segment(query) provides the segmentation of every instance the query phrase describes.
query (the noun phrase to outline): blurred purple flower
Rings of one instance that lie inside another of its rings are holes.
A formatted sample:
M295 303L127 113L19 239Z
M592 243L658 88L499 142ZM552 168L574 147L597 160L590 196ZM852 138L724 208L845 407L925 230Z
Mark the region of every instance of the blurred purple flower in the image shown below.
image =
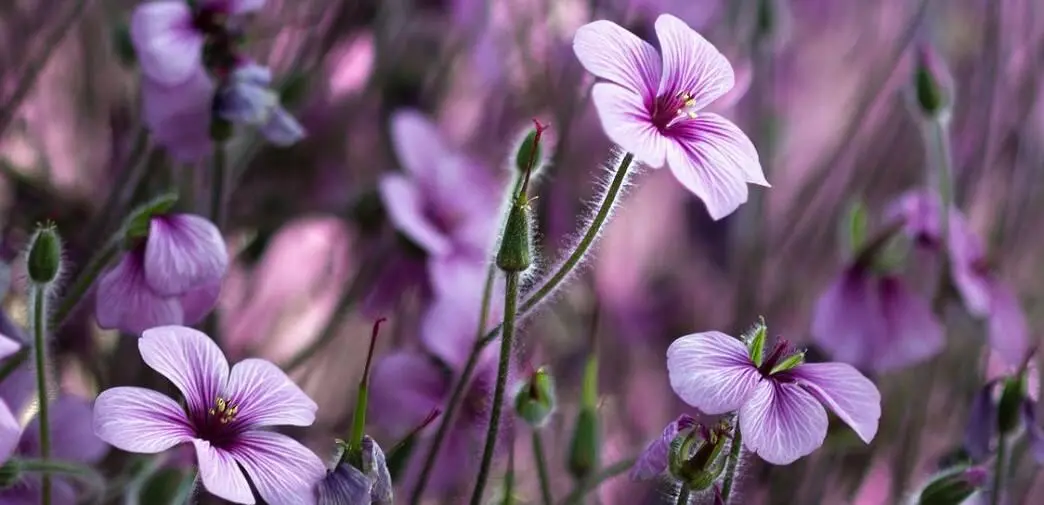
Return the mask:
M903 195L892 207L890 214L905 219L907 233L922 247L938 254L946 254L952 279L968 311L976 317L984 317L988 319L990 345L1009 363L1016 364L1023 362L1030 348L1028 324L1017 297L1011 286L998 279L987 261L985 244L970 228L963 215L955 208L950 209L948 220L949 239L946 248L942 247L940 203L938 197L929 192L915 191Z
M99 326L136 334L150 327L173 324L193 324L201 320L213 307L216 302L229 261L224 240L219 230L203 217L186 214L172 214L151 218L148 239L126 252L117 265L101 276L98 284L96 298L96 316Z
M396 153L407 174L386 174L380 182L380 193L389 216L395 227L428 254L428 269L434 283L445 265L469 261L484 264L494 239L499 216L501 192L499 185L482 166L446 146L435 126L417 111L402 111L394 114L391 120L392 138Z
M655 23L662 55L646 42L614 23L602 20L580 27L574 39L574 50L582 65L592 74L609 82L595 84L591 95L607 136L641 162L656 168L668 165L679 182L703 200L712 218L720 219L731 213L748 199L747 183L769 186L763 175L756 149L751 141L735 124L716 114L700 111L733 88L735 77L731 65L716 48L676 17L662 14Z
M165 85L145 79L142 84L142 104L144 121L158 145L163 146L171 156L179 161L189 162L200 160L213 150L210 131L213 102L216 86L205 70L199 67L185 82L174 85Z
M667 352L667 365L672 388L683 401L707 414L721 414L737 410L745 447L769 463L784 465L810 453L822 445L826 435L828 422L824 403L868 444L876 434L881 411L879 391L873 383L848 364L838 363L805 364L800 356L792 354L788 342L780 340L759 366L753 361L746 346L739 340L720 332L712 331L684 336L672 343ZM792 368L776 369L783 363L792 363Z
M0 466L10 457L18 443L21 428L9 406L5 401L0 400ZM0 334L0 359L6 358L17 352L22 347L19 343Z
M254 496L244 474L245 470L261 497L268 503L298 503L303 495L308 495L326 470L319 458L303 445L284 435L263 430L264 427L281 425L310 426L315 420L316 404L279 369L266 360L246 359L230 368L220 349L207 335L188 327L166 326L147 330L139 340L139 349L146 364L170 380L183 395L185 407L159 392L137 387L117 387L101 392L95 403L94 428L99 437L122 450L150 454L163 452L185 442L195 446L202 485L212 494L236 503L254 504Z
M813 340L835 360L845 362L860 368L881 372L898 369L921 362L939 353L946 343L942 327L933 313L929 302L910 290L899 278L889 275L875 275L866 267L857 264L847 267L837 280L820 297L815 307L811 329Z
M239 15L258 10L264 6L265 0L202 0L195 3L195 7L182 0L163 0L143 3L134 10L131 22L131 38L144 74L149 79L161 85L168 86L183 84L203 68L203 51L208 37L220 32L225 18L231 15Z
M635 480L646 480L654 478L663 473L668 467L670 450L673 440L682 432L697 425L696 420L690 416L683 414L666 426L660 437L650 442L639 456L630 472L630 479Z
M230 122L258 127L267 140L276 146L289 146L301 140L305 135L304 129L298 121L280 105L278 94L270 88L272 81L271 71L267 68L252 62L243 62L233 71L230 81L219 90L216 97L216 112L222 118Z
M317 505L393 505L393 488L384 453L376 442L368 436L364 436L362 443L363 469L357 468L347 463L341 462L333 469L327 472L326 476L318 483L315 490Z
M50 405L51 458L89 465L98 462L108 451L108 446L93 433L91 423L92 410L89 402L81 398L69 395L61 395ZM41 484L38 475L29 474L6 489L0 490L0 503L7 505L35 505L41 503ZM37 417L23 430L16 431L13 439L17 444L14 454L32 458L40 456L40 427ZM52 505L75 505L81 497L72 483L57 475L52 482ZM26 369L19 372L27 376L33 375ZM24 401L29 399L27 395L18 395ZM27 405L19 404L19 410Z

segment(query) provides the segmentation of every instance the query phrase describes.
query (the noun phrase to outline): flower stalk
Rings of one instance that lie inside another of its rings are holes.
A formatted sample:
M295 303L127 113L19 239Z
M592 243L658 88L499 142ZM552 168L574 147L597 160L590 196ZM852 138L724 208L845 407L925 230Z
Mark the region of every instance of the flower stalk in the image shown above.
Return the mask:
M998 436L998 444L994 464L995 465L992 485L990 489L990 505L1001 505L1007 474L1008 452L1008 443L1007 434L1002 430Z
M550 481L540 428L534 427L532 431L532 441L534 457L538 473L542 500L544 505L552 505L552 495L550 485Z
M357 468L363 468L363 440L365 433L366 415L368 403L369 375L377 337L379 333L380 325L387 320L379 317L374 323L371 335L371 339L362 377L358 387L357 397L350 436L348 440L349 445L345 457L349 463Z
M721 495L723 502L727 505L730 503L731 495L734 484L739 462L742 456L742 435L737 416L733 421L733 429L727 465L724 476L721 491Z
M688 505L690 498L690 489L688 485L684 483L682 483L675 501L676 505Z
M51 452L50 433L50 424L47 377L48 365L46 335L47 329L46 306L46 287L39 285L35 285L31 288L32 310L32 321L35 351L36 382L38 397L38 416L40 448L40 457L45 464L49 462ZM41 490L41 505L51 505L51 481L49 471L45 470L42 477Z

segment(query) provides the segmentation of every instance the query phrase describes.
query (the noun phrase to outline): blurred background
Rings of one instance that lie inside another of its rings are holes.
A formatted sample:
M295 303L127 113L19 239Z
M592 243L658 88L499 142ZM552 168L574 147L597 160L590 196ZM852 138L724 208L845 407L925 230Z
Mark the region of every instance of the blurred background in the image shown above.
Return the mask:
M675 14L714 43L733 63L738 86L714 107L741 126L755 142L772 188L751 187L749 202L723 221L711 221L703 205L664 170L644 169L636 176L582 273L523 326L518 352L521 370L547 365L557 381L559 406L544 433L556 496L565 496L574 485L564 470L585 358L597 340L604 466L632 458L679 413L698 414L672 394L663 353L677 336L714 329L738 335L763 315L771 332L808 347L813 360L831 359L811 342L810 325L816 301L850 259L845 233L852 205L863 202L873 231L888 204L926 180L926 146L911 94L918 48L932 51L951 76L950 134L957 205L988 244L990 265L1017 293L1033 342L1041 323L1040 229L1044 112L1040 66L1044 58L1044 5L1036 0L480 0L269 0L247 29L251 55L272 67L284 104L301 120L308 137L288 149L266 146L252 133L235 137L229 155L233 183L225 235L234 259L217 308L219 341L233 361L250 355L295 365L290 375L321 405L316 425L298 434L323 457L347 429L374 319L387 317L376 359L404 351L426 352L418 335L429 330L432 297L416 271L417 247L395 232L377 188L381 175L403 169L389 129L393 113L412 109L429 118L445 145L467 156L494 180L510 180L517 146L535 118L549 125L545 167L534 187L541 264L551 264L566 251L604 182L611 147L587 96L594 79L581 68L570 48L574 31L593 19L611 19L656 45L653 23L660 13ZM204 208L207 166L175 161L149 140L140 118L140 80L127 33L133 0L3 0L0 4L0 220L3 256L13 269L4 307L13 321L25 325L24 275L16 261L37 221L54 220L64 239L69 277L106 241L128 209L171 187L181 189L183 211ZM953 458L961 446L971 399L991 369L983 324L953 304L943 309L948 345L932 358L884 374L869 370L885 397L878 439L867 447L840 424L821 450L785 468L748 459L739 484L743 504L894 503ZM103 386L136 382L142 369L134 342L97 329L84 308L56 336L66 386L91 397ZM656 482L630 482L625 474L605 482L595 494L605 504L654 504L666 499ZM518 504L539 502L526 426L512 427ZM1044 504L1044 484L1024 450L1016 448L1011 503ZM372 416L370 433L387 448L404 433ZM110 454L107 471L116 472L127 462ZM450 491L431 503L461 503Z

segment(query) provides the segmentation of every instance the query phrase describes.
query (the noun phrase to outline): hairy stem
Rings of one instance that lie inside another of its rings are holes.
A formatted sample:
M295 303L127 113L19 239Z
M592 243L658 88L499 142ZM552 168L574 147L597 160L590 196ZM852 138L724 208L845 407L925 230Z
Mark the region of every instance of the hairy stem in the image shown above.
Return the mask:
M688 505L690 498L690 489L688 485L684 483L682 483L675 501L676 505Z
M552 495L550 485L550 480L543 445L542 437L540 429L534 428L532 432L532 443L535 462L538 472L541 493L544 505L552 505Z
M732 419L734 424L730 446L730 450L723 480L721 495L723 500L726 505L730 504L731 495L734 485L737 470L742 454L742 435L739 423L737 418Z
M34 338L35 352L36 383L37 387L39 435L40 447L40 454L43 464L49 464L51 449L47 377L48 369L46 336L47 330L46 303L46 287L39 285L35 285L31 288L32 306L32 329ZM51 505L51 480L49 471L44 471L41 481L41 505Z

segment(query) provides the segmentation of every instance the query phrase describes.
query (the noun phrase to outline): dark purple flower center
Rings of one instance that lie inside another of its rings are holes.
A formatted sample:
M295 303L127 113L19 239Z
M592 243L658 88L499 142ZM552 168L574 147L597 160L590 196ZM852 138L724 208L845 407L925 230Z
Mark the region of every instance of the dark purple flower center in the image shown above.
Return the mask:
M198 437L209 442L216 447L224 447L230 445L243 430L242 424L236 422L239 411L239 405L232 400L218 396L210 408L204 412L193 413L191 421Z
M242 31L231 22L229 9L225 2L214 2L207 5L198 7L193 14L192 25L195 30L204 35L205 39L203 58L205 65L220 79L224 80L240 62L241 58L238 54L238 47L243 37Z
M695 108L695 99L691 93L684 91L673 93L666 93L657 97L653 103L647 105L651 111L651 120L660 133L664 133L672 126L686 119L695 119L697 115Z
M764 360L762 364L758 369L761 374L765 377L772 375L772 371L775 367L794 354L794 348L788 340L782 338L778 338L772 350Z

